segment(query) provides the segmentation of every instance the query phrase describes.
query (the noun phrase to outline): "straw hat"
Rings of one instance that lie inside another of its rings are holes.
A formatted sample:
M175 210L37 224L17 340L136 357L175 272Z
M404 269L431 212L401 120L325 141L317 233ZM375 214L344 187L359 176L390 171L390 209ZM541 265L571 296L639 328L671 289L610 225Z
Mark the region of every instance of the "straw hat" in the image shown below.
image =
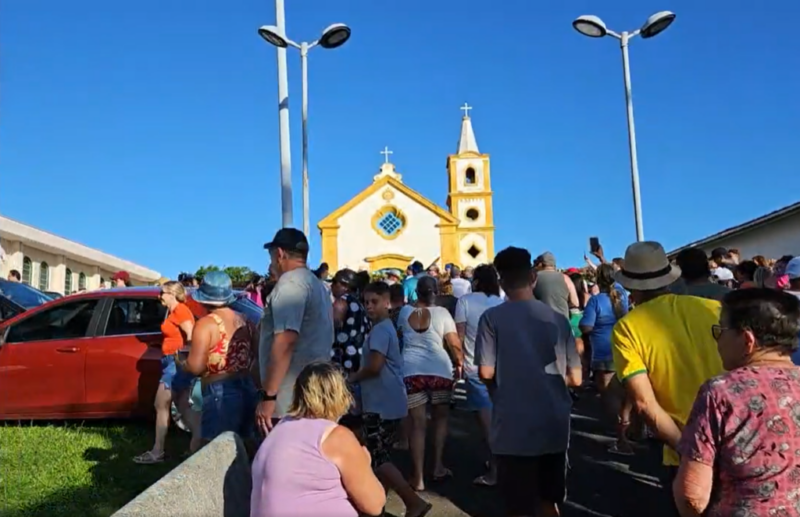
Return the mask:
M653 241L645 241L632 244L626 250L624 260L624 268L615 274L615 280L628 290L644 291L661 289L668 286L680 277L681 271L679 267L671 264L662 245Z

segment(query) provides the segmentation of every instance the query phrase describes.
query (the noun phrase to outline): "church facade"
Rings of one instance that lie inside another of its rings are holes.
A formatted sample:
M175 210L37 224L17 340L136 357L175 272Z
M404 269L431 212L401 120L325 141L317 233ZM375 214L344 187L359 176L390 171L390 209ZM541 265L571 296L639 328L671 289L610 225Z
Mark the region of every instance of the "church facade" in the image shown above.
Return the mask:
M439 206L404 183L401 175L390 162L388 149L384 150L385 162L371 184L319 222L322 245L322 261L327 262L332 272L344 268L373 271L391 268L403 270L414 260L419 260L427 267L433 264L441 266L451 263L464 267L490 262L494 256L494 230L490 162L489 155L479 152L469 112L470 107L465 105L457 151L447 157L448 189L445 206Z

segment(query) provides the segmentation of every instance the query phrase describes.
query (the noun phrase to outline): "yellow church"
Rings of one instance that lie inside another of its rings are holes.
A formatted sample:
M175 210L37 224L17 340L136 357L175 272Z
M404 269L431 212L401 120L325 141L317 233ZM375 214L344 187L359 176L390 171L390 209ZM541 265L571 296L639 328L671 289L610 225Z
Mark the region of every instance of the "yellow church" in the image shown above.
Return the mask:
M479 151L469 112L472 108L465 103L457 151L447 157L448 189L445 208L426 198L403 182L402 176L390 161L391 150L384 148L384 162L370 185L319 222L318 227L321 233L322 259L334 271L344 268L373 271L389 268L404 270L412 261L419 260L427 267L435 263L441 267L451 262L464 268L490 262L494 256L494 231L490 165L489 155Z

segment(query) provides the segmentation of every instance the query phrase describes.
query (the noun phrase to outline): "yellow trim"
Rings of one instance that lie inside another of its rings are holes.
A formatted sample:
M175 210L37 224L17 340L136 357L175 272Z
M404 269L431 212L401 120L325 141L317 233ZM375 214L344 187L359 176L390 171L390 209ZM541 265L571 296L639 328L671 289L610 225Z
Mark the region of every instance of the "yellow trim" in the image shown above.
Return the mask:
M403 271L407 268L413 259L413 257L399 254L389 253L366 258L364 259L370 266L370 272L373 272L391 268Z
M338 220L345 214L358 205L374 193L387 185L392 187L427 209L439 216L441 225L451 224L456 226L459 222L457 218L444 209L438 206L420 194L401 182L389 176L385 176L374 182L368 187L360 192L349 201L337 209L332 212L318 223L318 227L321 231L326 228L330 228L338 225Z
M333 272L338 271L338 234L339 226L327 228L321 232L322 248L322 262L326 262L329 266L329 270Z
M382 238L386 240L394 240L402 234L407 225L407 218L403 212L393 205L388 204L377 210L371 219L371 225L374 231ZM386 215L391 212L400 220L401 224L397 231L390 235L388 235L378 226L378 222Z

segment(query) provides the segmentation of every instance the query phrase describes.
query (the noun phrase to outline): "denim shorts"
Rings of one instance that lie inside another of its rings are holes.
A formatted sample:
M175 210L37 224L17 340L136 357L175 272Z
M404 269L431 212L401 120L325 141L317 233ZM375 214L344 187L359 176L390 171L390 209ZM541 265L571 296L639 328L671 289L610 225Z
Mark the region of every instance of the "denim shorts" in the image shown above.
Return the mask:
M492 408L492 403L486 386L475 373L467 373L464 378L466 382L467 397L463 406L465 410L472 411L478 411L484 409Z
M162 372L160 382L168 389L178 392L189 388L194 378L192 374L186 372L176 364L174 356L162 356L161 363L161 370Z
M202 404L201 433L204 440L212 440L224 432L231 431L243 438L252 438L255 434L255 412L257 405L257 389L252 379L248 376L224 379L202 386Z
M611 360L593 360L591 364L591 370L599 372L614 372L615 370L614 363L613 359Z

